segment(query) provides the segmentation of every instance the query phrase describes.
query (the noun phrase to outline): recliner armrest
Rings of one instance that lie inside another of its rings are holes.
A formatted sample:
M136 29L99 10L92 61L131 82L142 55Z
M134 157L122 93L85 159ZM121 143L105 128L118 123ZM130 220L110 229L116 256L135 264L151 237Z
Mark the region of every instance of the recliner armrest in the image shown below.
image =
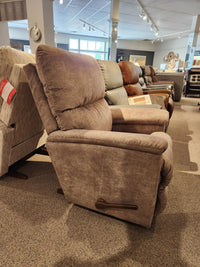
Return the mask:
M144 109L140 108L140 109L126 107L128 108L117 108L111 109L112 116L113 120L113 130L116 131L128 132L141 133L149 134L156 131L166 131L167 127L169 123L169 115L168 111L160 109L150 108L148 110L144 108Z
M47 140L47 148L48 148L48 142L64 143L76 143L81 144L96 145L113 147L132 150L135 150L143 152L147 152L155 154L162 154L166 150L168 146L168 142L163 138L157 137L153 135L135 134L131 133L115 132L109 131L91 130L75 129L73 130L63 131L59 130L54 132L50 134Z

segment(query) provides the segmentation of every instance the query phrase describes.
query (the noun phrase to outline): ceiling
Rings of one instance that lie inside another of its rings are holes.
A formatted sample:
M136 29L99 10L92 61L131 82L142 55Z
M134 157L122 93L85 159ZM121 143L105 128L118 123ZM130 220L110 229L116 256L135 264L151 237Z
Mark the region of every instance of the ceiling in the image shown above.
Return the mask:
M111 0L63 0L63 4L59 4L59 0L54 0L54 17L55 31L58 32L85 35L103 37L109 33L109 24L111 5ZM191 28L193 17L200 13L200 0L140 0L145 9L159 30L160 39L166 39L187 36L191 30ZM141 40L148 39L152 40L155 39L154 32L150 31L150 26L147 22L142 20L139 16L142 10L141 6L137 0L120 0L118 38L121 39L132 39ZM8 23L10 27L14 27L27 28L27 22L23 21L16 21ZM95 27L95 31L89 29L86 23L86 29L83 31L83 24L80 19L85 21Z

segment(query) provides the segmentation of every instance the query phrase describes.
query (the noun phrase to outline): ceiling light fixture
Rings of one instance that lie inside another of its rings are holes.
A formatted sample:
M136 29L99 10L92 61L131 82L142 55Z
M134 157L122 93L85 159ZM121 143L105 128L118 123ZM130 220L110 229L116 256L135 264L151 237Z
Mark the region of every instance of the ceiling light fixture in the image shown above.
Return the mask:
M140 6L142 10L142 11L139 15L144 21L146 20L148 24L152 25L150 26L150 30L155 32L155 35L158 36L159 34L159 29L156 24L155 24L153 20L149 14L146 10L141 2L141 0L137 0L137 1Z
M90 23L86 22L85 20L79 19L83 24L83 28L85 31L86 27L87 26L88 26L88 30L91 31L98 31L102 32L104 36L107 36L108 34L106 32L95 26Z
M62 5L63 4L63 0L59 0L59 4Z

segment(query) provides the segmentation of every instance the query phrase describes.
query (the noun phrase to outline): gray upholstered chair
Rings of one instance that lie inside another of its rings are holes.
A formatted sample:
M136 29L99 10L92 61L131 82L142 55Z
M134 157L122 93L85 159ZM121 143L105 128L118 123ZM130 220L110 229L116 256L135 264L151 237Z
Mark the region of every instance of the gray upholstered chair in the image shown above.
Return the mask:
M17 92L16 97L10 105L0 97L0 177L9 171L9 167L34 151L45 143L44 133L44 128L37 110L24 73L22 64L26 64L30 62L35 62L35 56L27 53L13 49L9 47L0 47L0 82L4 77L13 85ZM26 179L26 176L12 171L12 175L16 175Z
M163 211L166 205L166 189L172 177L173 166L172 161L172 144L171 139L166 133L156 132L149 135L112 131L112 116L111 111L104 98L105 89L102 75L96 60L89 56L68 52L57 48L40 45L36 52L36 65L30 64L24 67L31 89L34 98L48 135L46 146L65 196L68 201L109 215L147 227L151 227L154 216Z

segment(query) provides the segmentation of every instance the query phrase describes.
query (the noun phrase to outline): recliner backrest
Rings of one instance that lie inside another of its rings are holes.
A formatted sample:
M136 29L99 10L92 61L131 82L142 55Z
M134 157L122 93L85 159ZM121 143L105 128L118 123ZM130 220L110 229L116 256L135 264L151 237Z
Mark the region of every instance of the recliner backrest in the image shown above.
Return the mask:
M9 105L3 100L0 112L0 119L6 126L15 128L15 134L13 142L13 145L19 144L30 137L43 130L43 126L31 93L23 70L23 65L31 62L35 62L35 56L22 51L17 50L7 46L5 47L0 47L0 74L1 78L5 78L13 85L17 92L16 96L13 102Z
M101 60L97 60L98 63L101 71L103 75L105 86L105 98L110 105L129 105L128 100L128 96L126 91L124 87L123 86L123 80L121 71L118 64L117 63L113 61Z
M51 112L57 123L59 129L64 130L75 129L112 130L112 119L109 107L104 98L105 87L102 75L96 60L91 57L86 55L73 53L57 48L44 45L40 45L37 49L36 54L37 72L40 80L44 87L44 92ZM44 111L41 115L44 121L48 120ZM25 68L26 75L29 75ZM55 66L56 68L56 74L55 71Z
M131 62L125 61L121 61L119 62L119 66L120 68L122 73L124 86L129 96L143 95L143 91L139 83L139 77L137 67Z

